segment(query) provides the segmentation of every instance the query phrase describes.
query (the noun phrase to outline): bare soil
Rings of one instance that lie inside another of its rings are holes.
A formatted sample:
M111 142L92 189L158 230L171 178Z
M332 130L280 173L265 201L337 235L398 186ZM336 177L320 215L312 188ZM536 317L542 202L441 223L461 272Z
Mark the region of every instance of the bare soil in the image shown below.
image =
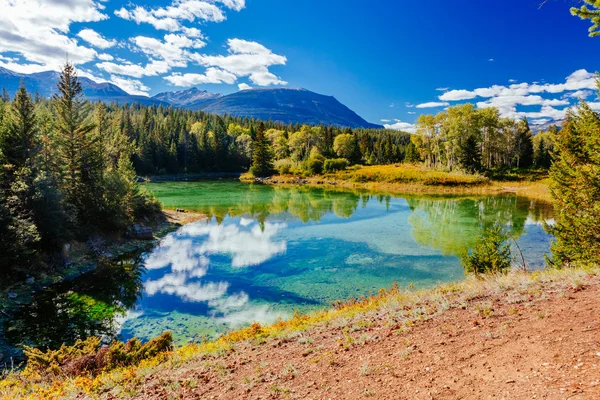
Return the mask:
M176 367L155 372L136 388L134 397L144 399L180 398L185 399L362 399L600 399L600 277L594 276L582 286L563 285L525 296L507 292L499 296L473 300L467 306L449 309L429 319L418 322L408 328L392 327L384 323L385 316L376 317L368 324L355 324L351 328L321 327L294 338L271 340L263 344L248 342L237 346L225 356L196 358ZM104 393L107 398L121 397L118 393Z

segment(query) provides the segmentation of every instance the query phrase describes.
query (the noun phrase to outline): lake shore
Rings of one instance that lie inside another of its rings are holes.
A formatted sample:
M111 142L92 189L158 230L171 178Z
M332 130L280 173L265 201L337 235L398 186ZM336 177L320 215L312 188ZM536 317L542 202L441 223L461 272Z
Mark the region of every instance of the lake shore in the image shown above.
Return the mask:
M41 380L15 373L0 381L0 395L7 399L45 396L63 398L120 398L161 399L168 395L186 398L325 398L350 399L369 397L388 399L404 398L410 392L410 398L482 398L501 394L507 398L597 398L600 392L597 370L598 350L595 345L599 326L594 310L600 298L600 272L597 268L588 270L549 270L532 274L517 272L504 276L491 276L419 291L383 290L376 296L338 304L334 308L313 314L296 316L290 320L266 326L256 324L246 329L228 334L217 341L179 348L170 355L148 360L135 367L104 372L96 377L82 376Z
M72 242L69 246L69 262L65 268L58 270L53 273L46 273L32 276L23 281L18 281L0 289L0 327L5 326L6 322L10 320L12 314L21 307L33 301L34 294L56 283L73 280L96 269L101 257L106 261L117 260L128 255L149 251L159 243L160 239L182 226L186 224L198 221L206 218L205 214L190 212L178 212L166 209L160 219L153 223L149 224L153 231L153 239L145 240L123 237L102 237L101 255L95 254L87 243ZM0 336L0 366L6 363L11 364L11 357L16 355L8 344Z
M368 166L326 174L307 177L288 175L278 175L267 178L256 178L248 174L244 174L239 178L243 182L250 183L254 182L273 185L302 185L314 187L334 187L382 192L396 194L458 195L495 195L510 194L548 202L552 201L547 178L538 176L517 175L504 180L490 179L477 175L434 171L420 166L401 164L396 165Z

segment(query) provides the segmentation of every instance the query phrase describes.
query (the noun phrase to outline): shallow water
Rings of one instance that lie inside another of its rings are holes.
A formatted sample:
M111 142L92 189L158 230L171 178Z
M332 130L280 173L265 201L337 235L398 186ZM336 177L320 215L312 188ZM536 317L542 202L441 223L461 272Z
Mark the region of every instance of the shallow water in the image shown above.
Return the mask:
M292 315L295 310L307 311L327 306L336 300L372 293L397 281L402 288L412 284L418 287L431 286L441 282L460 280L464 277L459 258L487 229L497 223L507 226L521 248L530 268L542 268L552 238L542 229L542 220L552 218L551 207L515 197L398 197L334 190L247 185L236 182L154 183L148 186L168 208L181 208L208 214L209 220L187 225L165 238L160 245L145 257L144 289L141 299L123 324L121 333L124 338L135 336L148 339L170 328L181 342L215 335L254 322L270 322Z
M459 259L487 229L497 223L506 226L516 240L531 269L542 268L552 237L543 230L542 221L552 219L552 206L517 197L397 197L350 191L275 187L226 181L147 184L167 208L180 208L205 213L210 219L184 226L166 237L150 253L101 266L93 272L72 281L59 283L36 295L32 303L24 306L0 333L0 351L18 358L20 345L55 348L63 343L72 344L78 338L98 334L125 339L135 336L146 340L170 329L179 344L214 336L253 322L272 322L292 315L296 310L309 311L329 306L333 301L366 295L398 282L401 287L424 287L465 278Z

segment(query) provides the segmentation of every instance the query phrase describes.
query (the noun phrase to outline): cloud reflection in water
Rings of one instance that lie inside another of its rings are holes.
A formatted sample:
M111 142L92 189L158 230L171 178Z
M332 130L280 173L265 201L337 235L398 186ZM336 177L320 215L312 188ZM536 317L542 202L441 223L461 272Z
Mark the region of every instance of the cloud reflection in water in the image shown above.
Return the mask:
M165 238L161 243L147 258L145 263L148 270L158 270L170 267L170 272L157 279L145 281L145 293L150 297L159 294L175 295L185 302L205 302L209 307L209 313L217 322L235 326L253 322L272 322L283 316L273 311L269 305L262 304L258 305L252 303L248 295L244 291L228 294L229 284L225 282L202 282L211 264L211 256L230 256L231 266L237 268L255 266L263 263L275 256L285 253L287 249L286 241L273 241L274 237L280 230L286 228L285 224L267 222L261 227L252 220L242 217L237 223L221 225L200 222L187 225Z

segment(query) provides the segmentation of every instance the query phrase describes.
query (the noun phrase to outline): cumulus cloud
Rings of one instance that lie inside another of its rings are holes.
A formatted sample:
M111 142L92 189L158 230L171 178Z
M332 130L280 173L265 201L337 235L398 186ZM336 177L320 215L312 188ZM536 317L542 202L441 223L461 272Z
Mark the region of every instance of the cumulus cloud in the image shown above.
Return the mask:
M587 98L593 94L592 90L596 89L595 74L589 72L584 69L580 69L568 76L563 83L518 83L511 79L512 84L508 86L500 85L494 85L490 87L467 90L462 89L449 91L438 96L440 101L448 102L467 101L480 98L476 103L479 108L494 107L498 108L502 116L515 119L526 117L532 119L533 124L542 124L554 119L559 120L564 118L571 105L570 98ZM540 106L539 111L534 111L519 109L519 107L529 107L532 106ZM562 92L563 96L559 99L551 97Z
M148 92L152 89L139 80L125 78L115 75L111 75L109 82L113 83L128 93L132 95L148 96Z
M208 68L204 74L187 73L185 74L175 73L164 78L166 80L174 86L183 87L187 87L202 84L219 84L223 83L232 84L236 82L237 78L235 75L217 68Z
M87 28L80 31L80 32L76 35L93 46L102 49L106 49L115 46L118 42L115 40L110 40L105 38L101 35L92 29L87 29Z
M424 103L416 105L416 108L421 108L419 109L426 108L431 108L444 107L449 105L449 103L447 102L426 102L428 103Z
M219 55L215 56L202 54L194 54L190 57L200 65L208 67L214 67L232 74L239 78L242 77L248 77L254 83L260 86L277 85L286 85L287 83L269 71L269 67L276 65L285 65L287 62L287 57L273 53L270 49L258 43L239 39L229 39L227 43L228 47L228 55Z
M252 88L251 86L245 83L240 83L239 85L238 83L238 88L240 91L247 90L251 90Z
M81 64L93 60L97 54L95 50L81 45L75 39L68 36L71 23L95 22L108 18L102 11L104 7L100 1L92 0L5 0L0 2L0 54L6 52L15 52L28 62L20 63L26 66L18 66L14 69L24 73L33 70L33 64L38 64L41 70L57 69L64 63L66 53L74 64Z
M396 119L392 123L388 124L384 124L384 127L387 129L397 130L406 132L411 133L415 133L417 129L416 125Z
M145 23L152 25L156 30L179 31L187 28L181 23L195 23L204 21L217 22L223 22L226 18L223 9L216 4L220 4L227 8L239 11L245 7L245 1L241 0L203 1L199 0L174 0L169 6L165 7L147 8L142 6L138 6L126 8L124 7L115 11L115 15L121 18L133 21L139 24Z

